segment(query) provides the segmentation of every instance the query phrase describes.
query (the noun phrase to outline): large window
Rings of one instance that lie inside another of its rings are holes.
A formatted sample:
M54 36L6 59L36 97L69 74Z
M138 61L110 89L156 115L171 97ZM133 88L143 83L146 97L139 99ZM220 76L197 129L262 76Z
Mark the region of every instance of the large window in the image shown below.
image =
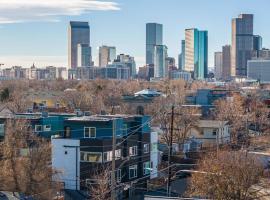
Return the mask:
M108 151L103 153L104 162L107 162L112 161L112 151Z
M150 149L150 145L148 144L144 144L143 147L143 152L146 153L144 154L149 153Z
M94 127L85 127L84 130L84 137L87 138L96 138L96 128Z
M80 152L81 161L86 162L102 162L102 153L100 152Z
M131 165L133 166L129 166L129 179L132 179L137 177L137 165Z
M42 132L42 125L35 125L35 132Z
M112 157L113 157L112 151L106 151L108 152L104 152L103 155L104 162L107 162L112 161ZM115 158L116 160L121 159L121 149L117 149L115 152Z
M148 161L149 162L144 162L143 165L143 174L145 175L149 175L151 170L150 162Z
M136 156L137 154L137 146L131 146L133 147L129 147L129 156Z

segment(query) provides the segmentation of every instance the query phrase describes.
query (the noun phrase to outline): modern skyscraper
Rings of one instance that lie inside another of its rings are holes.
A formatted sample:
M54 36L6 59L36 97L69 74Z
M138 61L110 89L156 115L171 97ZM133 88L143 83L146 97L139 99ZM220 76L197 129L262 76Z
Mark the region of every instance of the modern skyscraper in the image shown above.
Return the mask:
M168 57L167 52L167 47L164 45L156 45L154 48L154 77L157 78L164 78L168 76L168 69L166 67L166 58Z
M78 55L77 56L77 66L79 67L83 67L81 66L87 67L91 66L92 61L91 54L91 46L90 48L88 44L78 44L77 51Z
M182 68L184 68L185 64L185 40L183 40L181 41L182 55Z
M112 63L116 58L116 47L108 46L106 46L102 45L104 46L99 47L99 65L100 67L104 67L107 66L107 65Z
M221 79L222 77L222 61L223 63L222 56L222 52L215 52L215 60L214 58L215 64L215 76L217 79Z
M253 38L253 49L257 51L262 50L262 37L258 35L254 35Z
M203 79L207 77L208 69L208 32L206 31L200 31L197 29L186 29L185 32L185 70L190 72L194 72L194 78L197 79Z
M179 57L178 63L179 61L178 65L178 69L180 70L183 70L185 66L185 40L182 40L181 43L181 55L180 53Z
M230 78L231 76L231 47L230 45L226 45L222 47L222 76L223 80L226 80Z
M247 74L247 61L251 59L254 48L253 39L253 15L251 14L241 14L236 18L232 19L232 37L231 58L231 76L246 76Z
M162 45L163 45L163 28L162 24L152 23L147 23L146 26L146 64L150 65L153 64L154 64L154 56L155 46Z
M182 71L184 67L182 64L182 54L181 52L178 56L178 69Z
M88 22L78 22L72 21L69 23L68 32L68 64L69 68L76 68L78 63L77 59L78 53L78 44L81 44L88 45L89 48L90 46L90 28Z

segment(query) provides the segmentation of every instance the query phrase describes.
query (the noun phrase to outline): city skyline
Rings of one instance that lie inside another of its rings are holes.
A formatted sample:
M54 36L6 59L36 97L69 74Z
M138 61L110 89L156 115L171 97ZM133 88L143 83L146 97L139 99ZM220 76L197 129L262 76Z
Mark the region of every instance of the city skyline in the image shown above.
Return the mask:
M67 26L69 22L75 20L88 21L91 29L91 44L93 51L93 59L97 65L98 47L103 45L116 46L117 54L123 53L134 56L138 67L145 65L145 24L153 22L163 24L163 40L164 45L168 46L168 56L173 57L176 59L181 50L181 40L184 39L184 29L197 27L203 30L207 30L209 34L209 52L208 59L210 68L214 67L214 51L221 51L222 45L231 44L231 20L242 13L249 13L254 14L254 34L259 35L263 37L263 47L270 47L269 31L266 28L269 22L266 20L268 16L266 8L270 2L265 0L249 1L240 0L236 2L232 0L215 2L212 0L207 0L202 3L195 0L187 1L180 1L172 0L155 4L153 0L145 2L141 0L134 2L130 1L116 0L112 2L92 1L85 1L89 3L86 8L78 7L81 9L76 13L70 7L66 6L64 11L54 10L54 16L50 10L43 14L50 17L31 19L32 16L17 15L25 20L19 21L8 18L10 13L4 11L0 19L0 32L1 34L0 41L2 48L0 48L0 62L6 64L6 66L15 65L22 65L28 67L34 62L38 65L44 66L48 65L63 66L67 66ZM15 5L20 1L15 0L11 1L4 1L0 3L0 12L8 7L10 11L16 11ZM33 5L33 1L27 1L29 10L36 10L42 6L37 3ZM148 5L151 5L155 9L162 11L158 15L154 15L147 11ZM78 1L72 0L73 4L68 6L76 8ZM195 16L187 11L193 7L196 14ZM62 0L57 6L66 1ZM47 4L53 4L51 0ZM211 13L207 12L211 8ZM116 22L122 20L120 24ZM216 19L213 21L213 15ZM135 30L137 34L133 34ZM138 17L138 10L140 14ZM10 20L3 20L5 18Z

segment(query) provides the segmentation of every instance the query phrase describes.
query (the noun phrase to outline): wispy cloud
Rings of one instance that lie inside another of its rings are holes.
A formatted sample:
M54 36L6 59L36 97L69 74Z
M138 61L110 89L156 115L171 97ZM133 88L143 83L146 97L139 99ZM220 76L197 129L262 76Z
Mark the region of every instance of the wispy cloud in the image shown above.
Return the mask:
M80 15L86 13L90 11L100 11L121 10L118 4L114 2L110 1L94 0L0 0L0 24L19 23L27 22L32 21L59 21L61 16L69 16L67 15L73 16Z

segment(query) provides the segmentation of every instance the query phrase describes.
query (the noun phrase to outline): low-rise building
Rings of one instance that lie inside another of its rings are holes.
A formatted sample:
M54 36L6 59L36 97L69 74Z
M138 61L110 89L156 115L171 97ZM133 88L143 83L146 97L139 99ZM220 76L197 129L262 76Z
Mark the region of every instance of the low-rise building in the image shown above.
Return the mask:
M201 142L203 148L204 147L212 147L217 145L226 144L230 142L230 136L229 125L227 121L209 120L199 120L196 124L189 129L188 133L189 137L190 137L197 140Z
M178 70L173 70L169 71L169 78L173 80L176 80L180 79L184 80L188 82L192 80L191 73L189 72Z
M270 60L249 60L247 66L247 76L248 78L257 80L261 82L265 82L269 83L270 81Z

